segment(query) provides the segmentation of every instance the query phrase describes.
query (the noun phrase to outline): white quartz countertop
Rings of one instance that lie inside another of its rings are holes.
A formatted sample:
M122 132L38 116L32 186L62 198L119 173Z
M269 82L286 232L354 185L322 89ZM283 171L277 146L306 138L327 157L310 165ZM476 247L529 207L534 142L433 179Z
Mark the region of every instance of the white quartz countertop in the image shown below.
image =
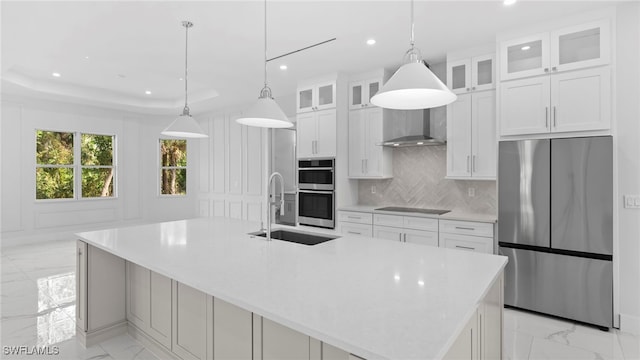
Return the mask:
M496 223L497 219L496 215L471 213L455 210L449 212L442 215L407 212L385 211L376 209L386 206L384 205L374 206L362 205L352 205L350 206L345 206L338 209L340 211L353 211L373 213L388 214L405 216L426 217L447 220L472 221L490 223Z
M251 237L247 233L259 229L259 223L225 218L203 218L79 233L79 237L90 244L127 260L359 356L369 359L440 359L461 331L490 286L506 264L506 257L354 236L341 235L338 239L313 246L302 245L276 240L269 242L260 237Z

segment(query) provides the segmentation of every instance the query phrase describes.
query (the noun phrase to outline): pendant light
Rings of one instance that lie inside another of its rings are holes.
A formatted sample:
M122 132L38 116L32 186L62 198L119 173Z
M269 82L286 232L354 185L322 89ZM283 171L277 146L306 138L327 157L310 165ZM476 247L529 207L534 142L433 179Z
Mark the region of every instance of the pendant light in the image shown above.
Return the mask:
M292 127L293 124L287 117L272 97L272 92L267 83L267 23L266 0L264 2L264 86L257 101L245 111L242 117L235 120L240 124L257 127L272 128L285 128Z
M188 46L188 29L194 25L189 21L183 21L181 26L185 27L185 74L184 78L185 88L185 103L182 114L177 117L170 125L161 132L162 135L187 138L207 138L208 136L201 128L195 120L190 114L190 110L187 103L188 97L187 98L188 74L188 58L187 54Z
M411 23L410 48L404 55L403 64L387 82L376 95L371 98L371 103L379 107L392 109L407 110L424 109L446 105L456 100L457 96L439 79L435 76L423 62L420 50L414 47L414 2L411 0Z

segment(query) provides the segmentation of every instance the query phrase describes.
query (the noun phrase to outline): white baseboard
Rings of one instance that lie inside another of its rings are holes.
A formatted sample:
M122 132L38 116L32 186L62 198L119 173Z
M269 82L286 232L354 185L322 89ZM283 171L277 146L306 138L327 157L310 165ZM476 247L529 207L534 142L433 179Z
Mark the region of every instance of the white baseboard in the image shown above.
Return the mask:
M110 326L105 328L93 331L88 333L76 326L76 336L79 341L85 348L93 346L98 344L103 341L127 332L127 322L126 320Z
M620 314L620 329L621 331L633 334L640 337L640 317L626 314Z

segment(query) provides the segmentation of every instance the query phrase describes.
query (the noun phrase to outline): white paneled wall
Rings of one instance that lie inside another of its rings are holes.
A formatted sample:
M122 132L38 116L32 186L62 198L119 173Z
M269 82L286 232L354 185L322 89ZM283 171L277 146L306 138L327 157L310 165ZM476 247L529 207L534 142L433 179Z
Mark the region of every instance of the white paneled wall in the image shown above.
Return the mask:
M209 135L209 139L201 140L199 147L200 152L199 157L200 171L199 182L199 213L201 217L223 216L233 218L262 222L264 212L265 164L266 139L267 130L237 124L236 119L240 116L240 112L230 112L226 114L213 115L200 121L203 128Z
M3 96L1 107L0 136L1 171L0 218L2 246L38 241L47 241L73 237L73 232L126 224L189 218L197 215L194 207L197 191L197 152L191 151L195 144L191 140L188 144L188 163L187 196L161 197L158 190L159 138L160 132L171 120L172 116L147 116L82 105L28 98ZM107 199L55 200L36 201L35 196L35 129L103 134L112 134L116 136L116 197Z

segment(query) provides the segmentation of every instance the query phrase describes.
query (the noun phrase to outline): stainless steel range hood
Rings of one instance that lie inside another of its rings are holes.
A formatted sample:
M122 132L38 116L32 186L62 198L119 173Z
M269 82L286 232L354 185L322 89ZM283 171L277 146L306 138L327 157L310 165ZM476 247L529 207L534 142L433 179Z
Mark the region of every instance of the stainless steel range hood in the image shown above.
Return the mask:
M431 109L417 110L396 110L384 109L388 112L385 117L385 134L389 135L390 139L385 141L380 145L390 147L429 146L446 144L445 136L447 131L439 131L441 134L437 136L432 136L432 130L439 130L438 126L444 127L444 121L441 126L435 122L431 123ZM432 110L440 110L440 108L436 108ZM434 124L434 129L431 128Z

